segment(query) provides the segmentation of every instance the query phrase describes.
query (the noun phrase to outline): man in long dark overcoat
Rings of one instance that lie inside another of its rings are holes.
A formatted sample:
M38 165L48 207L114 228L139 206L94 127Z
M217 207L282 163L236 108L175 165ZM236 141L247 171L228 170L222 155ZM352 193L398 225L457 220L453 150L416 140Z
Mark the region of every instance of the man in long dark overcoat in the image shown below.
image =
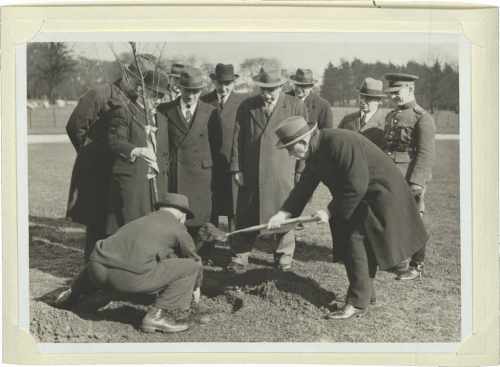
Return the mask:
M59 293L53 304L57 307L69 309L94 296L98 291L105 292L110 302L115 297L126 298L134 294L144 294L157 295L154 303L142 320L141 329L146 332L160 331L167 332L178 332L188 329L189 325L183 319L191 308L192 302L202 278L202 266L193 242L184 225L185 220L193 215L186 196L168 193L157 202L158 210L124 225L114 234L103 240L98 241L87 264L74 280L71 287Z
M339 124L338 128L346 129L358 132L365 136L383 150L386 148L385 129L385 120L386 114L382 111L380 107L382 100L386 95L383 89L383 82L369 77L364 79L359 89L359 111L346 115Z
M155 113L154 107L151 102L156 96L156 92L146 90L146 103L141 96L134 102L125 103L118 101L112 105L111 115L108 132L108 143L113 159L106 222L106 234L111 234L126 223L153 212L156 199L168 191L168 127L166 119L162 114ZM153 75L144 71L148 75Z
M397 73L391 73L384 75L389 84L386 91L398 107L387 114L385 128L385 138L387 142L386 151L405 177L417 203L422 217L425 211L424 199L427 186L432 177L432 169L435 159L435 135L436 129L433 117L416 102L414 93L417 76L409 74ZM397 279L404 280L411 280L420 278L423 272L426 248L425 247L411 257L407 270L400 273Z
M230 168L230 163L236 119L236 115L238 108L243 100L249 97L247 94L239 93L234 92L235 80L239 77L234 72L234 67L230 64L226 65L221 63L216 64L215 72L209 75L215 85L215 89L209 93L201 97L201 100L214 106L217 110L221 122L222 132L222 140L219 151L214 152L214 191L212 217L212 223L218 224L218 216L227 216L230 231L234 229L234 220L237 191L237 186L232 178L232 174Z
M279 148L287 148L289 154L299 159L307 159L304 172L300 180L283 204L280 211L269 220L269 228L278 228L286 218L299 216L320 182L328 188L334 198L325 210L316 214L325 221L330 221L334 245L334 259L344 261L349 282L345 306L340 310L330 315L331 318L344 319L363 313L374 296L373 281L378 265L382 270L391 269L423 247L429 238L407 184L398 169L386 154L370 141L358 133L340 129L316 130L308 126L306 121L300 117L293 117L284 121L276 133L280 140Z
M94 245L97 240L105 237L106 217L111 171L112 159L107 142L107 130L109 126L111 108L115 104L126 104L137 99L137 89L140 83L137 74L135 64L131 64L128 68L124 68L122 77L112 83L103 85L89 91L80 98L67 123L66 128L67 133L77 153L72 173L67 209L67 215L72 221L86 225L86 243L84 251L86 261ZM138 54L138 59L143 61L143 57Z
M220 151L222 137L220 121L215 107L198 99L205 84L200 70L192 67L185 67L181 73L179 84L181 91L181 96L174 101L159 105L157 109L159 113L166 117L168 123L169 137L169 191L186 195L191 203L195 218L187 222L188 231L195 237L200 226L210 221L212 208L212 191L213 151Z
M282 86L286 81L281 75L281 70L270 69L266 70L261 69L260 73L253 78L255 83L260 89L260 94L249 98L242 102L237 112L235 136L231 161L231 171L235 173L235 179L239 185L239 191L237 201L236 224L237 228L242 228L266 222L280 207L292 188L294 181L296 160L288 156L286 152L274 149L277 139L273 132L283 120L290 116L298 115L307 116L305 105L298 98L282 93ZM231 244L233 255L232 262L228 265L228 270L238 272L244 272L248 263L248 258L257 236L256 232L248 234L235 236ZM295 235L293 230L274 235L272 241L276 247L275 254L275 265L283 270L291 269L295 247Z

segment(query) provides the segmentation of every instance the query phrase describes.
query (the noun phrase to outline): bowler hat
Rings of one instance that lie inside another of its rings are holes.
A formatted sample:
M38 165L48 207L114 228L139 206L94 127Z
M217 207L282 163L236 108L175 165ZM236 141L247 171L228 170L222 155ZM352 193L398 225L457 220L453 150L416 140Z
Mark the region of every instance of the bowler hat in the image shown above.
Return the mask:
M229 82L233 81L239 77L239 75L234 73L234 68L232 64L226 64L218 63L215 68L215 72L210 74L210 78L217 81L222 82Z
M290 76L290 78L294 84L299 85L306 86L310 85L311 86L317 83L317 80L314 79L312 71L309 69L304 69L298 68L295 74L295 75Z
M313 132L317 128L317 124L310 126L305 119L301 116L291 116L284 120L280 125L275 131L275 133L279 140L276 146L278 149L282 149L294 144Z
M403 87L408 86L413 86L415 81L419 77L411 74L399 73L388 73L383 76L388 82L388 87L383 91L388 92L393 92L397 91Z
M181 72L178 85L182 88L190 90L201 90L204 86L204 82L202 73L200 69L193 67L185 67Z
M167 75L171 77L179 78L181 73L184 68L184 65L179 63L175 63L171 65L170 73Z
M383 90L383 82L370 77L364 79L359 89L359 94L364 96L375 97L379 97L381 98L386 96L386 95Z
M188 199L185 195L173 193L165 193L159 200L156 205L158 209L162 207L172 207L178 209L186 214L188 219L193 219L194 215L190 208Z
M260 87L269 88L277 87L281 86L286 83L286 79L282 77L281 70L277 68L270 68L266 70L263 68L261 68L258 74L253 77L252 78L255 84Z

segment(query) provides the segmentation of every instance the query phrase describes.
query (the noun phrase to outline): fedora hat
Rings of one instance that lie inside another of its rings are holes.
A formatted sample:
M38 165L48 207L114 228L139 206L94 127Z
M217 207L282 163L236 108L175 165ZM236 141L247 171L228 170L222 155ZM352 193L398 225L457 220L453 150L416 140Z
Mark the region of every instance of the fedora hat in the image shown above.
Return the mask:
M168 74L169 77L179 78L181 73L184 68L184 65L179 63L173 63L171 66L170 72Z
M269 88L277 87L281 86L286 83L286 79L282 77L281 69L275 68L270 68L266 70L263 68L261 68L258 74L252 77L255 84L260 87Z
M163 71L159 69L155 72L153 71L149 71L144 74L144 80L146 88L154 92L164 94L168 93L169 80L168 79L168 74Z
M233 81L239 77L239 75L234 73L234 68L232 64L226 64L218 63L215 68L215 72L210 74L210 78L217 81L222 82L229 82Z
M418 79L418 76L410 74L400 73L388 73L383 76L388 82L388 87L383 91L387 93L397 91L403 87L410 86L414 86L414 82Z
M158 209L162 207L172 207L178 209L186 214L188 219L193 219L194 215L190 208L188 199L185 195L173 193L165 193L159 200L156 205Z
M275 133L279 140L276 146L278 149L282 149L294 144L313 132L317 128L317 124L310 126L305 119L301 116L291 116L284 120L280 125L275 131Z
M193 67L185 67L181 72L178 84L180 88L191 90L199 90L203 89L204 85L204 81L202 73L200 69Z
M373 97L377 97L381 98L386 97L386 95L383 90L383 82L379 80L369 77L364 79L360 87L359 88L359 94L365 96Z
M291 76L290 77L290 78L294 84L299 85L306 86L310 85L311 86L317 83L317 80L314 79L312 71L309 69L304 69L298 68L295 74Z

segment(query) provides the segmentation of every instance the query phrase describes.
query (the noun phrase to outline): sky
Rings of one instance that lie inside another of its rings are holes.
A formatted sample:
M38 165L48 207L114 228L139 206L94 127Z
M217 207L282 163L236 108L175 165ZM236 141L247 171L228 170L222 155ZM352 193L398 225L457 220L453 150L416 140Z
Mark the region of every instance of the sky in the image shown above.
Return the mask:
M138 52L149 52L159 56L162 46L164 58L174 58L181 56L193 56L213 64L220 62L234 64L236 69L246 58L261 57L276 58L282 62L284 69L293 70L299 67L312 69L316 75L321 75L329 61L338 66L340 59L351 60L356 57L365 62L390 62L400 65L412 61L432 63L436 60L458 65L459 51L457 39L451 36L443 35L439 36L394 34L322 34L318 35L304 34L287 35L262 33L245 38L234 35L210 38L206 35L194 37L175 36L165 42L137 42ZM93 58L111 60L115 59L112 49L118 54L124 51L130 51L130 46L125 42L67 42L75 54Z

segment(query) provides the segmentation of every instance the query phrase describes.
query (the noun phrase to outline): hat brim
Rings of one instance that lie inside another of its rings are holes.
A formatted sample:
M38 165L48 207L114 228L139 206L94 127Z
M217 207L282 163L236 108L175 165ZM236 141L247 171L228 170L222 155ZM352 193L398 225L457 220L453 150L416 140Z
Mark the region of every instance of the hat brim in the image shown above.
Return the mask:
M233 81L239 78L239 75L237 74L233 74L233 77L228 79L218 79L215 73L211 73L209 76L211 80L215 81L226 82Z
M257 87L271 88L278 87L284 85L287 81L286 79L282 79L279 81L274 82L270 83L261 82L254 79L253 80L255 85L259 86Z
M318 81L313 79L312 81L307 82L299 81L294 78L294 76L291 76L290 78L293 84L297 85L306 86L313 86L318 83Z
M296 143L312 133L317 129L318 125L317 123L311 127L310 128L308 131L294 139L286 143L283 143L280 141L276 144L276 148L279 149L283 149L287 147Z
M188 220L189 219L193 219L194 217L194 213L189 209L185 207L178 205L166 202L161 202L161 201L157 203L157 208L166 207L171 207L179 210L186 214Z
M206 86L203 84L195 86L185 86L181 84L179 84L178 87L182 89L191 90L201 90Z
M385 89L384 90L385 93L389 93L398 91L403 87L401 86L396 86L394 87L389 87Z

